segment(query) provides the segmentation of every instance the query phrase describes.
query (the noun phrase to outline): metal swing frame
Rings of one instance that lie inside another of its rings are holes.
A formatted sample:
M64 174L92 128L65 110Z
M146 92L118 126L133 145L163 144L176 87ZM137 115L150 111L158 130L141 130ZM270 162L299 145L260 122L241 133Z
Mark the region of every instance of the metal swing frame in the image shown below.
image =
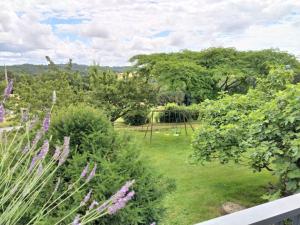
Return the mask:
M175 111L173 110L160 110L156 109L151 111L150 121L147 125L144 137L145 139L148 133L150 126L150 143L152 142L153 132L154 114L155 113L168 112ZM187 128L187 123L193 131L195 130L190 121L191 120L191 116L190 113L188 118L185 112L184 114L183 112L179 110L175 110L177 112L178 112L179 117L181 114L183 121L186 135L188 135ZM169 117L170 117L170 113L169 112ZM175 123L176 125L177 128L177 123ZM177 122L177 118L176 116L176 120ZM169 123L172 124L174 123ZM170 118L169 119L170 122Z

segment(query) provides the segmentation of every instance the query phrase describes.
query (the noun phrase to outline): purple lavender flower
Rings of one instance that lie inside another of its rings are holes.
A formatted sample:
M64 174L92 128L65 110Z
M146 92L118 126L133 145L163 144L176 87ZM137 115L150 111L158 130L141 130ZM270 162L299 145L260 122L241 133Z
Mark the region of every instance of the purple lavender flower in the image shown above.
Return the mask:
M51 114L52 113L48 112L45 117L43 123L43 128L44 132L47 132L49 130L50 122Z
M92 170L86 180L86 182L88 182L95 176L97 167L97 164L95 164Z
M43 131L41 130L39 130L36 134L35 138L33 140L31 145L33 149L34 148L42 137L43 135Z
M3 122L4 121L5 113L5 109L3 105L4 104L0 104L0 122Z
M119 199L113 204L109 207L108 208L108 212L110 215L114 214L118 211L126 206L127 202L131 200L135 194L135 193L136 192L132 191L130 192L124 197Z
M117 193L113 196L112 197L112 201L115 202L124 197L129 190L129 189L135 182L135 180L131 180L133 181L127 181Z
M53 154L53 158L56 162L59 158L61 153L61 147L57 146L56 145L54 156Z
M49 150L49 144L48 140L45 140L44 143L41 148L40 152L35 156L33 158L30 165L29 169L30 173L33 169L37 161L41 159L44 159ZM42 169L41 165L40 163L38 170L41 170Z
M40 175L41 177L41 175L43 171L43 167L41 163L40 163L38 167L37 173L39 177Z
M12 93L13 85L13 80L10 80L8 83L8 84L4 91L4 100L8 99L11 93Z
M110 201L109 200L105 202L96 209L98 213L102 213L109 205Z
M81 178L82 178L86 177L88 170L89 167L89 163L87 163L87 164L83 170L81 174Z
M37 155L36 157L35 155L32 160L29 168L29 172L31 172L33 169L38 159Z
M38 155L38 158L41 159L45 159L46 156L49 150L49 141L47 140L45 140Z
M127 202L131 200L135 194L134 190L128 193L130 187L134 184L135 180L133 180L125 183L118 192L109 199L112 203L107 209L108 213L110 214L114 214L119 210L123 208L124 208L127 203Z
M72 224L73 225L81 225L80 220L80 215L76 215L76 216L73 221Z
M99 205L99 203L97 201L93 200L94 201L90 204L89 209L90 210L91 210L95 207Z
M28 127L29 131L33 129L37 123L38 121L38 117L36 116L34 116L30 122L29 125L29 129Z
M62 165L66 160L69 154L69 149L70 151L69 147L70 141L70 137L64 137L63 151L62 152L60 156L59 163L59 165Z
M127 201L131 200L134 196L135 195L135 191L132 191L128 193L125 198Z
M80 206L84 206L89 200L91 196L92 191L91 189L87 195L86 195L82 201L81 200Z

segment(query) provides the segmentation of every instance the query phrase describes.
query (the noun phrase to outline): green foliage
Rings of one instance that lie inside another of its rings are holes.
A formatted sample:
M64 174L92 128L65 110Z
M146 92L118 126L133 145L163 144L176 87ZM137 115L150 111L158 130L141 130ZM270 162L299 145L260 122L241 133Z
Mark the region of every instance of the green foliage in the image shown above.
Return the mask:
M299 183L300 179L300 137L299 133L300 125L300 108L299 104L300 96L300 84L295 85L290 85L284 90L276 93L275 98L250 114L246 121L249 126L249 134L252 138L245 143L249 149L255 149L255 153L250 156L254 166L266 165L271 167L279 178L280 181L278 189L279 195L285 196L300 191L300 187Z
M218 92L223 91L230 93L246 93L250 87L254 87L258 78L264 78L268 73L271 65L289 65L298 74L300 70L300 64L294 56L287 53L272 49L259 51L238 51L232 48L210 48L200 52L184 51L177 53L166 53L146 55L137 55L130 60L135 63L135 67L137 71L148 79L154 79L159 85L162 92L171 91L180 91L184 93L185 97L182 103L189 104L192 102L198 103L208 98L213 99L218 96Z
M156 102L156 91L155 86L150 83L142 77L141 77L134 73L117 74L111 71L105 71L101 70L98 66L92 66L89 72L89 76L90 92L88 98L88 102L106 111L111 121L114 121L132 111L137 110L143 105L150 107Z
M23 64L19 65L8 65L6 66L8 71L13 73L16 74L24 74L39 75L47 72L49 68L48 69L48 65L44 65L26 64ZM80 64L72 63L72 71L77 72L78 72L83 75L87 75L88 69L89 66ZM101 67L107 70L111 70L115 72L122 72L126 71L130 69L130 67L124 66L112 66L114 67L104 66L106 67ZM68 64L56 64L56 66L60 69L66 69L67 66L68 68ZM4 71L4 66L0 65L0 71Z
M68 200L73 196L79 196L82 189L93 177L96 173L96 166L92 171L87 179L82 176L75 180L70 179L64 180L63 185L57 183L54 188L51 184L56 177L58 169L60 171L69 154L69 137L64 137L64 145L59 147L60 151L55 150L55 154L50 157L48 153L50 149L49 142L45 137L49 128L51 110L35 134L33 130L37 128L32 121L23 122L22 127L8 131L1 131L0 140L0 207L0 224L8 224L12 225L21 224L44 224L45 220L49 224L70 224L74 218L69 218L78 212L78 221L83 224L94 221L110 213L110 207L114 207L114 198L105 199L105 206L99 210L95 208L93 209L82 211L83 206L87 203L86 197L83 205L81 204L74 205L70 204L64 207L63 215L58 209ZM2 102L1 122L5 116L3 104L9 99L13 84L9 82L4 94ZM55 214L55 217L49 217L49 213ZM58 194L58 188L60 189Z
M51 100L53 90L55 90L57 94L57 107L61 107L69 105L73 102L76 102L77 98L76 94L69 83L64 73L59 75L53 79L52 79L46 75L38 78L33 79L30 77L22 77L20 82L17 82L15 89L15 94L19 96L20 100L18 102L21 107L29 108L31 112L39 112L44 110L50 107L52 103L52 98Z
M179 123L188 121L193 120L197 120L199 115L199 110L197 106L196 105L184 106L182 105L180 106L175 103L169 103L164 107L163 111L159 113L159 121L163 123Z
M140 109L131 112L124 116L124 120L125 124L131 125L134 126L142 125L147 123L148 121L148 114L149 114L148 110L144 109Z
M58 67L52 61L52 63L48 70L38 75L27 74L23 74L9 75L10 78L14 79L14 95L11 101L10 105L10 109L14 111L15 113L19 113L21 108L28 108L31 114L42 114L42 112L51 107L52 103L52 93L55 89L57 95L56 108L60 108L79 102L83 102L85 98L84 95L86 87L84 83L84 78L78 72L71 70L72 64L69 64L69 67L63 68Z
M300 190L298 184L300 180L299 171L299 159L298 150L300 150L299 139L300 116L299 111L300 84L294 85L290 84L293 77L293 71L278 68L271 70L265 79L259 79L256 89L251 89L246 95L236 94L231 96L225 95L216 101L210 101L208 100L201 104L200 109L201 120L205 123L199 130L194 139L194 157L202 162L217 159L222 163L227 163L231 161L238 163L246 163L258 172L264 169L271 171L279 177L279 184L274 195L288 195Z
M54 117L50 130L54 141L58 141L67 134L70 136L71 158L67 161L66 168L60 171L64 180L68 180L77 177L87 162L93 162L97 163L99 172L92 181L89 186L93 189L93 196L97 199L104 199L117 190L119 186L127 180L135 179L136 183L133 188L136 192L136 196L128 206L113 216L107 216L96 222L99 224L137 224L149 224L153 221L158 221L162 216L164 209L162 205L162 200L165 194L169 191L171 187L168 181L155 173L152 169L148 167L142 159L140 159L139 152L135 147L128 136L118 135L113 129L110 123L100 111L85 105L79 105L78 107L73 106L60 110ZM74 196L70 201L60 208L60 213L63 214L67 204L79 204L82 199L80 196ZM87 188L83 191L88 192Z
M180 91L188 95L197 102L203 101L204 99L213 97L212 95L214 88L214 82L212 81L210 72L203 67L196 64L192 62L183 61L158 61L153 67L152 72L153 76L157 78L159 82L163 89L175 91Z
M180 104L185 101L186 101L185 98L186 96L184 92L180 90L178 91L164 90L163 92L162 90L158 93L157 100L157 104L160 105L165 105L169 103L175 103Z

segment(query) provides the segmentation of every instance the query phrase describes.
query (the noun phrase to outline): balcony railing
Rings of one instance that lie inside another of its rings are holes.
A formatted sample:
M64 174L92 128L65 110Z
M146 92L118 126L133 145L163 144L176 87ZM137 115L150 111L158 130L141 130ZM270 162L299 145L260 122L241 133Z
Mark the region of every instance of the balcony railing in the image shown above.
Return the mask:
M300 225L300 194L296 194L294 195L277 200L263 204L234 213L216 218L216 219L209 220L196 225L283 225L284 223L283 221L289 220L288 224L296 225Z

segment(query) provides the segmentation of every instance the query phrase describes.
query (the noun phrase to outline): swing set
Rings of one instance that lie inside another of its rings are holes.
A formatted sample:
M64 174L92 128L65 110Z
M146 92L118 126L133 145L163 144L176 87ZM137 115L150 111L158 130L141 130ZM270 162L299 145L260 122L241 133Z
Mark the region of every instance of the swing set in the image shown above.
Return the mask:
M174 136L179 136L180 132L179 128L182 123L184 124L185 134L188 135L187 126L189 125L192 130L193 131L194 131L194 127L192 125L191 121L193 121L192 117L190 113L183 112L182 110L173 110L175 109L170 110L166 109L162 110L158 109L155 109L150 112L150 118L147 124L146 130L145 131L144 138L146 138L148 133L150 132L150 144L152 141L152 139L154 127L154 122L155 122L160 125L157 126L171 127L168 125L170 124L174 132ZM161 113L164 116L161 118L155 118L155 115L159 115L157 116L160 117Z

